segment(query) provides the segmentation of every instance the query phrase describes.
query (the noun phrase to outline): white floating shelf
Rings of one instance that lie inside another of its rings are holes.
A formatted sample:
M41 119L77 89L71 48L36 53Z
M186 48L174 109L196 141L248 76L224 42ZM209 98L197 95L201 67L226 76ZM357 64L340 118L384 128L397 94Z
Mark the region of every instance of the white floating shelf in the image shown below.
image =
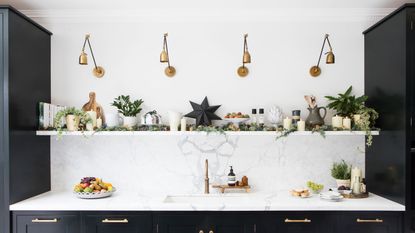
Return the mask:
M206 133L208 132L192 131L188 131L184 132L178 131L102 131L98 132L88 131L81 132L81 131L70 132L62 132L62 136L185 136L208 135L222 135L217 132ZM225 134L231 136L277 136L282 134L274 131L226 131ZM357 136L359 135L364 136L366 132L362 131L325 131L325 136ZM320 133L317 132L313 133L310 131L300 131L296 132L292 132L289 136L320 136ZM57 136L59 132L55 131L37 131L35 135L42 136ZM379 131L371 131L372 135L379 135Z

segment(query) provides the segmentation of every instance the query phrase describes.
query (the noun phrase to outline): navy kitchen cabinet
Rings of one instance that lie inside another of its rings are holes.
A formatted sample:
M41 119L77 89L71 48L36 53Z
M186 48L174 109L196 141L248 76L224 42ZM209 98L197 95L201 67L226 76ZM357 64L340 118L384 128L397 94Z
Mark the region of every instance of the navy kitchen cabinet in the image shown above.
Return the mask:
M82 212L82 232L85 233L152 233L152 217L151 213L118 212Z
M409 233L413 216L411 216L415 208L415 121L415 10L415 4L406 4L401 7L364 32L365 58L365 94L369 96L367 105L376 109L380 115L376 125L382 130L379 136L375 137L373 145L366 149L366 177L368 190L379 195L400 203L406 206L406 212L404 228L404 232Z
M337 215L321 212L280 212L269 214L267 216L264 224L266 228L266 233L335 233L334 228Z
M206 233L260 233L262 230L262 225L259 221L262 212L255 213L245 212L215 212L207 215L207 224Z
M207 218L206 214L198 212L186 212L182 213L164 213L155 215L154 219L155 223L155 232L158 233L209 233L206 228Z
M50 102L50 41L51 33L10 6L0 6L0 140L0 233L10 233L10 216L9 205L44 192L50 190L50 139L36 136L37 124L37 102Z
M19 212L13 214L13 233L80 233L80 224L79 213L75 212Z
M398 212L394 213L385 213L369 212L355 213L342 213L339 217L336 229L336 232L341 233L387 233L402 232L402 213Z

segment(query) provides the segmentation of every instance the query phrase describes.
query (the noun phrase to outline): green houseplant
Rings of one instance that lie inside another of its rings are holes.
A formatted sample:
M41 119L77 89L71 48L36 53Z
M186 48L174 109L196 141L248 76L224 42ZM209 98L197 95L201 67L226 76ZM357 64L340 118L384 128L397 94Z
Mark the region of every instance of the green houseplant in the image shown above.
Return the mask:
M129 95L126 96L122 95L114 99L113 103L111 105L117 108L118 109L118 113L122 114L123 118L123 126L127 127L128 128L134 127L137 123L137 114L138 114L142 111L141 105L145 102L141 99L132 101Z
M55 116L54 123L54 125L58 132L61 134L65 126L68 131L77 131L80 129L85 129L87 123L92 122L91 118L89 116L86 112L77 109L73 107L69 107L59 111Z
M367 146L371 146L373 142L373 139L372 130L375 125L375 123L379 116L378 112L375 109L367 107L363 105L357 112L357 115L361 116L360 117L360 119L355 121L355 126L353 127L357 130L360 130L365 131L367 137L366 144Z
M331 174L334 179L336 179L337 186L340 187L340 186L349 187L350 189L351 170L351 166L350 166L343 160L339 163L333 163L331 170Z
M357 97L356 96L351 94L352 92L352 86L350 86L346 91L345 93L340 93L337 97L331 96L325 96L329 103L328 102L327 108L331 109L336 111L336 114L344 117L348 117L353 118L353 115L357 113L361 108L364 104L368 97L364 95Z

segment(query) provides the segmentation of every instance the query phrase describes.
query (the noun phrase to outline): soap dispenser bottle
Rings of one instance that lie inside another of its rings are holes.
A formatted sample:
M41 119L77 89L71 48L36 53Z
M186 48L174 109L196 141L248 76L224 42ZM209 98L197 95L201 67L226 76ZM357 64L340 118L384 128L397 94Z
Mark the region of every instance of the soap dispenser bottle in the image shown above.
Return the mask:
M235 186L236 184L236 176L233 170L233 168L234 167L230 166L230 171L228 175L228 185L231 186Z

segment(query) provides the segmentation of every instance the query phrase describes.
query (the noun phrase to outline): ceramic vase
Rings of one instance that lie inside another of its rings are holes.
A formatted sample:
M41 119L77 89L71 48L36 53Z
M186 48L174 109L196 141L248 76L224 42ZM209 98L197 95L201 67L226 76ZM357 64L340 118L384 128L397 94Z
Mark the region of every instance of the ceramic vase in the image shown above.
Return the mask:
M74 115L67 115L66 118L66 126L68 131L77 131L79 127L79 117Z
M117 127L119 126L121 121L122 121L122 119L119 114L111 113L113 114L106 114L106 119L105 123L107 127Z
M168 113L169 119L170 131L178 131L178 129L181 123L182 115L181 113L172 111L169 111Z
M337 187L339 187L343 186L349 188L351 187L351 183L350 179L346 180L344 180L336 179Z
M327 111L325 107L319 107L317 106L313 108L306 108L309 110L309 114L305 122L307 127L314 128L317 126L321 126L324 125L324 119L326 115ZM321 116L320 111L323 110L324 110L323 116Z
M124 116L123 119L123 126L129 128L131 128L137 125L138 120L136 116Z

